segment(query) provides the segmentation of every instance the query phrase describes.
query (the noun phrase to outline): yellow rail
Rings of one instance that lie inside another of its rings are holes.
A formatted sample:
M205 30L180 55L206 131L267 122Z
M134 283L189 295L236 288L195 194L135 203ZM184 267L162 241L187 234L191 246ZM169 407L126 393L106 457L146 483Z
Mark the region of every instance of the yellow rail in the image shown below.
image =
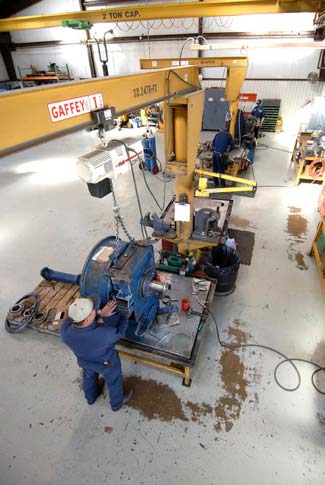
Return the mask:
M35 16L21 17L14 17L0 20L0 32L14 31L15 30L44 28L61 26L62 22L66 20L73 21L88 21L92 23L110 23L160 19L175 18L209 17L220 16L235 16L251 14L269 14L303 12L315 12L324 7L324 0L234 0L191 2L170 4L166 3L151 5L137 5L125 7L98 9L83 11L68 12Z

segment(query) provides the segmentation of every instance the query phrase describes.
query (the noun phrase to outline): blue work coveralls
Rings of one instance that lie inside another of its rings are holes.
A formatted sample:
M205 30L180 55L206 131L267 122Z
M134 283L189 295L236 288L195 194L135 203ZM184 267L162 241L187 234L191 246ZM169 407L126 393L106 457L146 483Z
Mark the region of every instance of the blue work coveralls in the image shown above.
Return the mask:
M259 105L256 105L252 111L251 115L255 117L256 119L256 125L254 129L254 132L255 138L258 138L259 130L263 121L261 120L265 118L265 111L263 107Z
M213 172L223 174L226 167L225 160L228 148L233 149L234 145L234 141L232 135L228 131L224 130L217 133L214 138L212 142L213 155L212 156ZM223 188L225 185L225 180L220 179L221 185ZM215 185L217 185L218 180L215 178Z
M62 323L60 332L62 341L68 345L77 357L78 364L83 370L83 388L86 400L90 402L94 401L98 394L98 378L99 374L103 375L109 391L110 404L113 410L118 409L123 402L124 397L123 393L121 361L115 348L115 343L121 338L125 336L128 325L128 319L116 314L109 317L96 317L93 323L87 327L78 327L73 324L73 320L69 318Z

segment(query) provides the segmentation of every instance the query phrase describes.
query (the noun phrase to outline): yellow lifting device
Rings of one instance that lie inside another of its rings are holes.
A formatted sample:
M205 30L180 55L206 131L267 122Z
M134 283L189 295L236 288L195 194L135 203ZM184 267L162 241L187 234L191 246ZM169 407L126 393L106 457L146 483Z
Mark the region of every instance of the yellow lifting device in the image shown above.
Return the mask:
M250 193L254 197L257 187L256 181L251 180L233 176L225 174L215 173L210 171L206 171L201 169L195 169L194 173L198 174L202 177L199 178L198 188L195 192L195 196L200 197L208 197L212 194L223 193ZM208 188L207 181L207 177L212 177L229 181L237 184L241 184L240 186L230 187L222 187Z
M91 112L101 110L114 110L116 117L144 106L167 100L169 115L167 115L165 145L168 149L166 153L167 170L175 175L176 193L176 200L185 197L190 205L190 220L181 224L177 223L177 237L173 242L179 245L179 251L184 253L192 249L206 244L199 241L189 242L193 229L194 172L202 118L204 92L200 90L197 66L189 66L155 71L148 71L126 76L115 76L83 81L68 82L64 84L46 86L0 94L0 116L1 124L0 155L38 141L45 140L90 126L94 123ZM172 161L171 153L176 154Z
M0 20L0 32L5 32L24 29L35 29L61 26L63 21L87 21L91 23L110 23L151 20L158 19L203 17L226 16L235 16L253 14L269 14L303 12L316 12L324 8L324 0L224 0L221 2L218 0L211 0L203 2L168 3L164 3L152 5L134 5L126 7L112 7L108 8L40 15L39 16L15 17Z
M241 57L206 57L198 58L188 57L180 59L174 58L140 59L140 65L141 69L152 69L171 68L177 66L181 63L182 66L187 65L193 65L201 68L212 67L225 67L227 70L225 97L230 103L230 107L231 118L229 131L234 137L235 131L236 116L238 111L240 91L246 76L248 65L248 61L247 57L239 56Z
M115 108L116 116L138 109L145 106L200 90L198 72L198 67L188 67L142 72L125 76L115 76L79 81L73 81L58 85L54 85L18 90L0 94L0 127L1 131L0 146L0 155L9 151L29 144L90 126L93 122L91 111L102 108Z

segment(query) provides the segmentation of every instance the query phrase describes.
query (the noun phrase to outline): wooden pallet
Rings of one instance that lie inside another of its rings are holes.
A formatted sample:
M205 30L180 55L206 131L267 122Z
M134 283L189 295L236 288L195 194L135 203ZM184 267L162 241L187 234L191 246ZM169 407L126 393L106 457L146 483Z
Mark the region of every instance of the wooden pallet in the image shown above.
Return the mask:
M33 291L39 294L40 298L40 304L38 312L44 312L46 315L46 319L44 322L38 323L33 322L27 326L40 332L58 335L60 334L60 324L67 316L67 312L68 306L72 303L75 298L79 297L79 286L66 283L42 280ZM24 307L26 308L31 307L35 302L31 299L24 301ZM18 326L24 318L21 316L16 319Z

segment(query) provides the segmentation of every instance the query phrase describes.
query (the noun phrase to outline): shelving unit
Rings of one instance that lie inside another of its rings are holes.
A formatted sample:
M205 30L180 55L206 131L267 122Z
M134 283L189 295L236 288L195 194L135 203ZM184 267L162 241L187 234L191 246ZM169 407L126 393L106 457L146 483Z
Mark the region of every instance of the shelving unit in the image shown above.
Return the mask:
M293 151L292 155L291 160L295 165L296 175L295 185L298 185L302 181L306 181L321 182L325 180L325 172L321 175L317 177L313 177L308 174L307 167L310 163L316 160L325 163L325 157L311 157L313 156L304 157L303 155L307 141L311 139L312 133L310 132L300 132L297 137Z
M260 130L262 132L276 132L276 126L280 110L281 100L279 99L263 99L262 104L263 109L264 107L265 113L265 118L262 126Z

